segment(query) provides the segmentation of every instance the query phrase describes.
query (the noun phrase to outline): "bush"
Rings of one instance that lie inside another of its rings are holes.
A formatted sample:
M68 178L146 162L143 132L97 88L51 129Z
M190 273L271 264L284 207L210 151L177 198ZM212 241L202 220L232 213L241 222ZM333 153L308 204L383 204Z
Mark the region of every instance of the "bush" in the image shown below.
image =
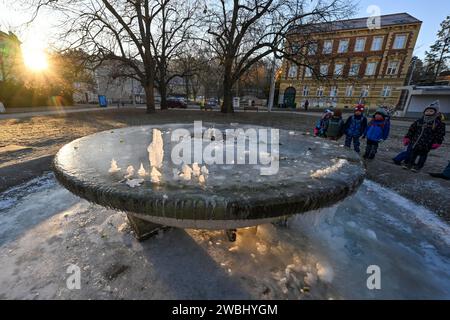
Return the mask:
M61 106L74 104L72 94L67 92L60 94L54 91L58 90L47 90L43 91L36 88L29 88L20 83L9 81L2 81L0 84L0 101L2 101L6 108L40 106Z

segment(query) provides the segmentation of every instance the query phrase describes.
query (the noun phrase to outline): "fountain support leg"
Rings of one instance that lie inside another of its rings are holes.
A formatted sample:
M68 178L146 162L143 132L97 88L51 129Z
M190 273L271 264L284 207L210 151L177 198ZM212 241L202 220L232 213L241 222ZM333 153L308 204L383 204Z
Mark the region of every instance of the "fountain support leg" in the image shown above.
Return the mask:
M157 224L146 221L139 218L130 213L127 213L127 217L138 241L143 241L157 234L159 230L163 230L168 227L161 225Z

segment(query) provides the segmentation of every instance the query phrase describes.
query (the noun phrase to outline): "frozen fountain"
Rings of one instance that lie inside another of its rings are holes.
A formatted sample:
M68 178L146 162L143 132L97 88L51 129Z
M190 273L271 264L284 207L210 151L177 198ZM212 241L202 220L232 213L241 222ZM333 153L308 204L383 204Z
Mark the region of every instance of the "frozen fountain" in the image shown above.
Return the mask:
M235 125L209 124L205 123L202 129L215 128L200 137L192 124L170 124L154 126L131 127L102 132L78 139L62 147L54 159L54 172L59 182L76 195L103 206L125 211L138 237L143 239L162 226L195 229L226 230L231 241L235 239L234 229L255 226L279 220L294 215L332 206L357 191L364 178L365 171L358 155L351 151L340 147L335 142L320 140L298 132L279 130L279 140L261 134L263 127L244 125L238 131ZM192 162L174 161L174 153L177 157L181 145L189 142L189 150L183 147L182 158L186 159L188 153L192 152ZM212 164L207 154L216 159L223 158L222 162ZM268 167L274 161L278 162L276 170L271 172ZM174 139L174 132L181 131L186 133ZM257 140L253 140L251 130L258 132ZM243 150L237 141L244 141L247 149Z

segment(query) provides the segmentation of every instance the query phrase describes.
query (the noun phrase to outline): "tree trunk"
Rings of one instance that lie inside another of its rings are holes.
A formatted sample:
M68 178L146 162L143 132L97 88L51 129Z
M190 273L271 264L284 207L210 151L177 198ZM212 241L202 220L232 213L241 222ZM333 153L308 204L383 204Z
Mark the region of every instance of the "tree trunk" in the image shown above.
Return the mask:
M146 112L149 113L153 113L157 110L155 110L154 96L154 87L153 83L151 83L149 84L144 86L145 91L146 95L146 108L147 106Z
M185 85L186 99L189 100L189 92L190 94L189 85L189 77L185 77Z
M225 69L223 85L223 97L224 95L223 104L220 111L223 113L233 113L234 111L232 103L233 96L232 89L233 83L231 74L232 70L232 62L226 62L225 65Z
M167 84L165 83L161 83L159 90L161 98L161 110L167 110Z

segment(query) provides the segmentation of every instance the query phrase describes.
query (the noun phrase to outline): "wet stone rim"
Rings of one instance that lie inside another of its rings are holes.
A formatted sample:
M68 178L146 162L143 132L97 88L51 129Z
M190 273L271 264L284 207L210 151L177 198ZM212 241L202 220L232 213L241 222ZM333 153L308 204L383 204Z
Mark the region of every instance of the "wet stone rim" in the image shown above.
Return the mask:
M311 178L307 181L312 187L306 188L305 181L290 182L279 187L273 186L269 189L262 190L256 186L239 186L239 192L226 196L222 196L220 190L203 190L199 188L193 188L184 192L150 190L141 191L145 186L126 189L101 184L69 172L65 167L60 155L63 148L70 148L73 144L82 139L87 139L105 132L101 132L75 140L64 146L55 157L52 165L57 181L74 194L93 203L117 210L138 214L142 216L151 216L163 218L187 220L256 220L288 216L331 206L355 193L364 180L365 170L361 161L352 151L337 146L333 148L339 148L339 158L347 160L353 171L349 179L339 179L332 175L315 179ZM305 135L302 139L316 140ZM166 193L170 194L168 198L164 197ZM154 126L154 128L160 128L165 126ZM115 131L128 129L124 128Z

